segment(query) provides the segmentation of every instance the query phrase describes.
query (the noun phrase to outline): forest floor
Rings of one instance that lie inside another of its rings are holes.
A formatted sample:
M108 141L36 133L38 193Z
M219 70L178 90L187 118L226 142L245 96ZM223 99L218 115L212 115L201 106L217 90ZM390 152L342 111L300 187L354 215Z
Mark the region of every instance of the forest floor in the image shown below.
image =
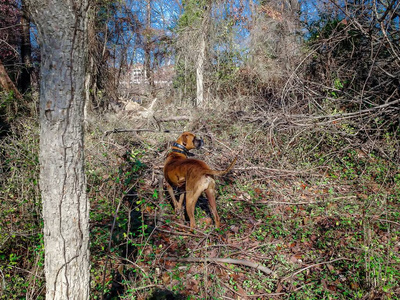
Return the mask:
M175 121L162 125L171 132L143 131L144 127L157 128L154 123L148 123L137 132L123 133L112 131L112 126L94 135L110 130L107 135L102 134L103 162L96 161L90 182L99 182L91 189L93 236L98 236L100 240L92 239L92 259L97 262L94 284L101 294L106 290L109 300L121 292L120 299L398 299L400 295L399 239L400 229L400 175L398 165L374 152L368 153L357 145L343 143L335 132L320 135L299 130L293 132L272 130L265 115L254 116L245 112L228 116L212 111L191 118L191 122ZM162 165L171 144L185 130L193 131L205 139L205 150L191 151L215 169L224 169L238 152L240 157L232 172L217 181L217 206L223 226L216 230L208 213L205 197L201 197L196 210L197 229L193 233L189 230L187 221L175 215L162 182ZM98 197L102 187L110 183L118 183L118 190L113 189L113 199ZM112 229L110 247L105 250L110 229L115 217L116 225Z
M188 116L176 110L163 106L162 115L138 120L129 114L117 116L94 116L89 122L86 135L86 169L91 210L92 299L400 299L400 200L400 173L397 161L398 141L390 136L374 140L373 145L356 139L348 122L326 125L296 126L281 115L260 110L200 110ZM8 174L2 179L5 189L1 192L0 223L3 233L0 238L1 282L0 299L44 299L43 246L40 193L38 186L38 125L36 117L15 121L17 131L1 139L2 167ZM181 219L175 214L163 185L162 166L172 143L184 130L192 131L206 140L204 149L191 151L198 157L215 169L224 169L239 152L239 157L234 169L224 177L217 179L217 208L221 218L221 228L216 230L208 213L205 198L200 197L196 211L196 231L190 232L187 219Z

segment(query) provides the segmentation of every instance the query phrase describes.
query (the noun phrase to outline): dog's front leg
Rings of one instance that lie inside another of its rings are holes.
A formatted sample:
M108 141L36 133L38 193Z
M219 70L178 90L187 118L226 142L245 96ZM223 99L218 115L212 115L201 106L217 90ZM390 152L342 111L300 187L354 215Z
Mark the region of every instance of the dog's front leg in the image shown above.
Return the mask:
M183 219L184 217L183 211L182 208L183 202L185 195L185 193L181 193L179 199L179 203L177 200L173 189L171 185L167 183L167 189L169 193L172 200L175 212L175 213Z
M185 197L185 194L186 193L182 192L179 197L179 202L177 204L176 212L183 221L184 217L184 212L182 206L183 206L183 202Z
M182 207L185 196L185 194L183 191L180 195L179 204L178 202L178 207L179 211L182 211Z

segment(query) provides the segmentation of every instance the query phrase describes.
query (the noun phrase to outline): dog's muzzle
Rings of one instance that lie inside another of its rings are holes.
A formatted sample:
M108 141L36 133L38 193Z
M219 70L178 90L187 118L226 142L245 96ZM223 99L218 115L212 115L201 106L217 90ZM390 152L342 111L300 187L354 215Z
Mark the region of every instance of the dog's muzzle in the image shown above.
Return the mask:
M200 149L204 144L204 141L201 139L199 139L195 138L194 141L194 147L195 145L196 149Z

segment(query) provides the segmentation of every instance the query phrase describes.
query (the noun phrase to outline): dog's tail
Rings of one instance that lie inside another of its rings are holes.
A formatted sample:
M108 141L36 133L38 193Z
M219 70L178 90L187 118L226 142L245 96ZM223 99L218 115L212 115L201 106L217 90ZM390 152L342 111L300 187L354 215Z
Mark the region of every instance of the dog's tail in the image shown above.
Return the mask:
M215 170L208 170L206 174L211 175L218 176L222 176L229 172L234 166L237 160L237 155L232 162L230 164L225 170L219 170L221 171Z

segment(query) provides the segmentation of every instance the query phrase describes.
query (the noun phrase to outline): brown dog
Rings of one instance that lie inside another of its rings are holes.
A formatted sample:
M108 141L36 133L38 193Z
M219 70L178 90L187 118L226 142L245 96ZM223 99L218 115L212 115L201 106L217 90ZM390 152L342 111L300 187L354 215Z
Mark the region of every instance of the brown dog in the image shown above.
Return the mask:
M236 162L236 157L226 170L219 171L213 170L204 162L200 160L187 158L194 155L188 152L192 149L200 149L204 143L202 139L198 139L193 133L188 132L184 132L176 141L173 145L172 150L168 155L164 167L164 176L167 182L167 188L177 213L181 212L184 196L182 193L178 202L175 197L174 192L172 187L177 187L185 191L186 195L186 210L190 220L190 227L192 231L195 226L195 221L194 216L195 206L200 195L204 191L208 199L210 209L213 215L216 227L218 228L220 224L220 219L216 209L215 190L215 182L212 176L221 176L230 171Z

